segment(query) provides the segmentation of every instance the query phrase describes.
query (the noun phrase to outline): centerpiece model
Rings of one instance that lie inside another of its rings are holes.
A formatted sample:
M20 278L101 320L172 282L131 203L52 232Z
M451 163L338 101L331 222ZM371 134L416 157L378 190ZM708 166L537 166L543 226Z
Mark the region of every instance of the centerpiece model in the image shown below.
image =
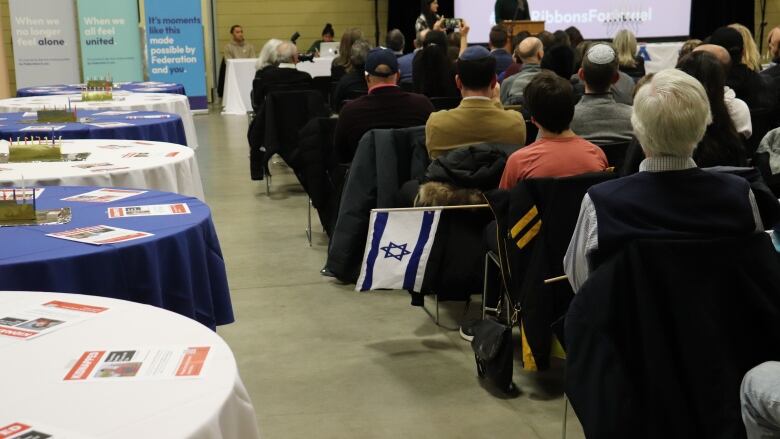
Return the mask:
M68 101L68 107L64 109L48 109L44 108L36 112L37 116L37 123L69 123L78 121L77 111L74 105L72 108L70 98Z
M108 76L102 79L89 79L82 90L81 97L83 102L92 102L109 101L113 100L113 92L114 84L111 76Z
M3 189L0 193L0 223L17 222L28 222L36 220L36 195L34 189Z
M17 140L10 139L8 158L8 162L56 161L62 160L62 151L61 153L62 138L49 140L48 137L40 138L40 137L29 139L25 137L22 141L18 137Z

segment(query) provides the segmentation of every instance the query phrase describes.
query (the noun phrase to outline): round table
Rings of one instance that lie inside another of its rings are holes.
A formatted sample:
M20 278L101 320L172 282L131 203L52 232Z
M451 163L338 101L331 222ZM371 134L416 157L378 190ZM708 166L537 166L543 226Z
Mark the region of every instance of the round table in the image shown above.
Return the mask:
M119 300L79 295L18 291L0 291L0 313L31 309L51 301L59 301L101 307L109 309L75 325L65 327L34 339L8 342L0 345L0 356L6 359L0 381L6 396L0 403L0 427L19 422L56 437L86 437L98 439L162 438L171 439L258 439L259 435L253 406L240 377L234 356L229 347L217 334L190 320L164 310ZM122 351L163 346L209 347L206 365L200 377L196 378L138 381L125 381L121 378L113 378L108 381L65 382L63 378L82 353L95 350Z
M47 187L37 200L37 210L71 207L73 220L67 224L40 226L0 227L0 290L54 291L116 298L161 307L196 320L211 328L234 321L224 262L208 206L196 199L166 192L151 191L118 201L105 203L66 201L62 199L99 189L94 187ZM155 236L111 244L94 245L46 236L48 234L99 225L151 233ZM107 208L167 204L187 203L191 214L159 216L108 218Z
M161 93L123 93L120 95L115 93L114 100L102 102L80 102L81 95L60 95L14 98L0 100L0 113L7 113L24 111L29 112L38 111L45 108L52 108L63 109L68 108L69 103L77 108L77 112L83 110L147 111L153 111L178 114L181 118L183 123L188 145L193 148L197 148L197 136L192 115L187 97L182 95Z
M0 139L15 139L35 136L42 137L70 139L124 139L158 141L186 145L186 136L181 118L176 114L142 111L130 111L125 114L114 114L110 111L96 110L78 112L80 122L62 123L35 123L36 115L26 115L22 112L0 114Z
M183 84L171 83L167 83L152 81L146 82L129 82L115 83L114 90L118 90L135 93L168 93L185 95L185 90ZM61 85L56 85L22 88L17 90L17 97L42 96L65 94L78 94L86 84L63 84Z
M196 158L193 150L187 147L168 143L124 140L88 140L62 140L62 154L90 153L84 161L52 162L0 163L0 186L6 187L27 185L40 187L69 185L76 186L111 186L162 190L205 199ZM8 142L0 139L0 154L8 153Z

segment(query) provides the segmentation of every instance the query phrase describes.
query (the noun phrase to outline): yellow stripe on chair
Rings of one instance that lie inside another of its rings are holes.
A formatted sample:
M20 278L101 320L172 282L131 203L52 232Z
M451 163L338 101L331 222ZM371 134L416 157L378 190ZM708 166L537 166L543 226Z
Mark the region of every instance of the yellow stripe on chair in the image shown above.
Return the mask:
M533 226L526 234L522 236L520 240L517 241L517 246L522 249L534 238L538 235L542 224L541 219L535 224Z
M521 337L521 344L523 365L523 369L527 371L534 372L539 371L537 366L530 346L528 342L525 334L523 322L521 321L520 325Z
M534 206L511 228L511 236L513 239L516 238L519 233L538 215L538 211L536 206Z

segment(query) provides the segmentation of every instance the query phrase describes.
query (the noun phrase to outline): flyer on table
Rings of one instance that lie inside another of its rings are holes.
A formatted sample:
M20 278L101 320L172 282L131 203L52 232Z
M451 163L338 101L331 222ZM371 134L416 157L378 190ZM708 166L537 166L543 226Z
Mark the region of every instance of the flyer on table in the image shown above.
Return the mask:
M100 350L87 351L78 356L73 365L62 380L66 381L131 381L197 378L202 377L210 356L210 346L193 347L183 346L164 346L162 347L145 347L128 349Z
M108 208L108 218L136 217L143 216L155 216L172 215L191 214L190 209L186 203L178 203L174 204L154 205Z
M94 190L86 193L65 198L60 201L92 202L105 203L117 201L139 195L147 192L148 191L136 190L131 190L107 188L101 188L103 189Z
M29 422L26 420L17 420L13 422L9 422L6 420L0 420L0 439L87 439L88 437L81 434L77 434L35 422Z
M102 225L86 227L60 232L45 235L51 237L94 245L113 244L154 236L150 233Z
M22 339L32 339L93 317L108 310L110 308L60 301L51 301L32 308L16 310L7 310L0 308L0 336Z

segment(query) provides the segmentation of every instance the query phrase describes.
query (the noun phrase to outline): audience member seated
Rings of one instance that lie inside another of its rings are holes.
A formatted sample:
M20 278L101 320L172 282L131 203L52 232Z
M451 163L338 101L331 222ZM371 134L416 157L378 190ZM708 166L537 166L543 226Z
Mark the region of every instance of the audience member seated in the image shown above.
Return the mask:
M636 83L633 78L621 71L618 71L618 81L611 86L610 90L616 102L628 105L632 105ZM578 45L575 54L575 66L582 66L582 62L584 55L597 42L586 41ZM571 81L574 88L575 100L579 101L585 92L584 84L579 78L578 74L576 73L571 77Z
M405 38L402 32L398 29L391 29L387 34L385 43L387 48L393 51L394 54L398 57L404 56L404 50L406 42Z
M535 36L542 42L544 51L552 47L552 46L556 44L556 40L554 35L548 31L542 31Z
M752 122L749 107L743 100L737 98L735 91L728 86L724 84L724 100L732 121L737 132L747 139L752 136ZM727 77L731 64L731 58L727 50L721 46L709 44L703 44L694 49L694 52L706 52L711 54L717 58L723 70L724 77Z
M495 73L495 60L486 48L479 46L468 47L458 60L456 81L464 99L456 109L432 113L426 125L426 144L430 158L435 159L445 152L462 146L483 143L494 143L516 145L524 145L526 133L523 117L519 112L504 110L497 98L499 90Z
M284 41L277 39L269 39L266 43L262 48L259 57L255 64L256 72L270 66L277 64L276 60L277 54L277 47Z
M326 24L321 33L321 39L314 41L306 53L315 53L319 56L321 56L320 52L321 42L329 43L334 41L335 33L332 23L326 23Z
M368 85L368 95L350 102L342 108L335 131L335 145L338 162L343 163L351 162L360 140L366 132L372 129L401 128L425 125L433 109L431 102L423 95L404 92L397 85L399 74L398 61L391 50L378 48L369 51L365 65L365 80Z
M762 75L775 81L775 86L776 90L780 89L780 27L774 27L769 33L767 40L769 54L771 55L773 65L762 72Z
M740 59L740 63L745 65L751 70L755 72L759 72L762 70L761 61L761 54L760 54L754 38L751 31L743 25L735 23L728 26L730 28L737 30L742 38L744 48L742 58Z
M301 86L301 89L311 85L312 79L309 73L297 70L298 56L297 48L293 42L286 41L280 43L276 49L276 64L268 66L263 69L256 72L255 80L260 80L260 88L255 87L258 84L253 84L254 102L262 103L264 101L266 94L276 86L289 87Z
M352 46L350 57L350 66L348 71L338 82L334 89L331 101L331 106L336 112L340 111L342 105L346 99L353 99L358 95L367 93L367 88L365 79L364 68L366 58L370 49L370 44L365 40L357 40Z
M709 43L723 47L728 51L731 59L731 66L728 72L726 83L736 93L736 97L744 101L750 109L771 108L775 106L775 95L769 86L760 75L741 62L744 51L744 42L740 33L735 29L728 27L720 27L709 38Z
M531 178L554 177L564 177L593 172L604 171L608 166L607 158L600 148L578 136L569 128L574 114L574 107L572 87L569 81L559 77L552 72L544 71L533 78L526 88L525 101L532 117L532 121L539 129L541 139L515 152L509 157L500 182L500 188L507 189L512 188L518 181Z
M684 57L693 52L693 50L702 45L704 43L698 39L690 39L685 42L678 53L678 60Z
M679 61L677 68L697 79L703 86L708 96L712 121L707 127L704 136L697 146L693 155L694 160L700 167L727 166L743 167L747 165L747 156L742 140L737 132L724 100L725 74L720 63L716 57L704 51L696 51Z
M491 54L496 60L496 75L499 75L505 71L513 62L512 55L505 49L508 41L508 35L506 29L501 25L495 25L491 30L489 37L489 47L491 50Z
M571 125L572 131L586 140L599 144L629 141L633 136L633 129L631 123L631 106L616 102L611 92L611 86L619 80L617 56L613 48L606 44L595 44L586 54L578 73L579 79L584 83L585 93L575 108L574 116Z
M331 65L331 80L335 82L341 79L348 71L351 65L350 61L352 45L357 41L363 39L363 35L361 30L357 28L350 28L344 32L341 38L340 43L338 56L334 59Z
M459 95L455 80L454 66L448 59L448 46L446 34L440 31L432 30L426 34L422 51L417 53L413 61L413 88L415 92L431 97L454 97Z
M569 38L570 46L572 49L576 49L584 40L583 36L578 28L574 26L569 26L565 31Z
M558 44L545 51L544 55L541 61L540 65L542 69L552 71L561 77L568 80L578 70L575 67L574 61L575 55L573 50L567 45Z
M553 46L558 45L562 45L571 48L571 41L569 37L568 33L562 30L558 30L553 33L553 37L555 41Z
M541 72L541 61L544 55L544 49L542 41L538 38L534 37L528 37L520 43L518 49L520 58L523 64L522 70L518 73L510 77L506 78L502 86L501 98L501 102L506 105L512 102L522 101L523 93L524 89L533 78L535 76Z
M645 75L644 59L638 55L638 47L636 38L632 32L624 28L618 32L613 39L613 45L618 55L619 65L619 69L632 77L636 81Z
M763 363L750 370L745 376L741 385L741 401L742 417L747 434L747 439L767 439L780 437L780 394L780 362L773 361Z
M413 81L413 61L418 52L423 48L425 37L430 30L424 30L417 33L413 43L414 47L414 51L406 54L398 58L400 77L400 83L406 83L411 84Z
M564 260L565 271L575 292L584 284L591 270L621 249L627 243L637 239L708 239L746 235L763 230L754 196L746 179L728 174L700 170L692 158L693 150L701 140L711 119L707 94L700 82L682 71L670 69L655 74L649 84L640 88L635 97L632 120L635 132L647 157L642 163L639 173L597 185L590 189L583 200L578 221Z
M512 40L513 44L513 48L512 57L513 61L507 69L498 75L498 81L502 84L505 79L518 73L522 70L522 59L520 58L519 47L520 43L526 38L530 36L530 32L523 31L514 36Z

